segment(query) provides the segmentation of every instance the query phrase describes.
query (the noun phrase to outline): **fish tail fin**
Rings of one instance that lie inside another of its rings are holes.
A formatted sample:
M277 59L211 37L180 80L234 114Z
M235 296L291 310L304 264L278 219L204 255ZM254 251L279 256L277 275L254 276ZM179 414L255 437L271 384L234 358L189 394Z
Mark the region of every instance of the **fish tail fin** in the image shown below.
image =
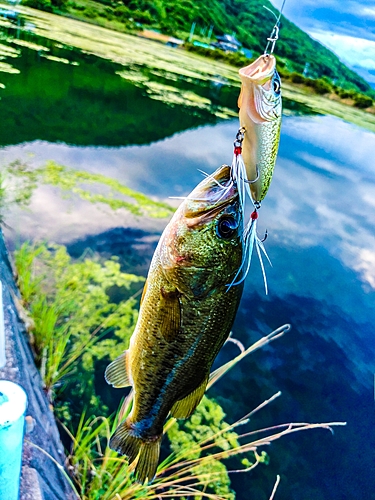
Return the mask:
M143 442L140 451L138 462L135 469L135 475L137 479L140 483L151 482L155 477L159 460L161 443L161 435L156 440Z
M131 420L128 418L118 426L109 443L110 448L119 453L128 457L129 465L137 459L137 461L134 472L136 478L140 483L151 482L155 476L159 460L161 441L162 435L154 437L155 439L146 441L140 437L137 436L131 426Z

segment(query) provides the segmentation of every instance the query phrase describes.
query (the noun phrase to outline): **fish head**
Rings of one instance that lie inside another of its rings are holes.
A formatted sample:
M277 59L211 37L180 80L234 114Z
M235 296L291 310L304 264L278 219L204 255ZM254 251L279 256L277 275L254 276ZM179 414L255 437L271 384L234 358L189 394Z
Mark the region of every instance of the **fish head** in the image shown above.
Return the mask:
M166 277L181 293L196 297L206 296L225 286L232 281L242 262L243 246L243 216L239 201L237 185L232 180L230 166L224 165L202 181L183 202L168 225L162 236L160 247L160 261Z
M266 54L261 56L249 65L239 70L242 85L238 103L240 109L245 111L252 121L257 124L273 121L277 119L281 119L282 108L281 91L281 81L276 68L276 60L274 56L270 54Z

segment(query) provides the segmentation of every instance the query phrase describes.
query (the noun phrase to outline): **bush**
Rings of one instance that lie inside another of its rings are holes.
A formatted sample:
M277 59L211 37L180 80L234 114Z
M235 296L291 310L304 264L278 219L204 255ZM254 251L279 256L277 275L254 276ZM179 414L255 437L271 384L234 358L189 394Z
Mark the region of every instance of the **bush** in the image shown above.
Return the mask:
M284 67L280 67L278 63L277 70L281 78L288 80L290 79L291 75L291 73Z
M42 10L48 12L53 12L53 7L51 1L52 0L24 0L24 5L37 9Z
M122 5L117 7L116 7L114 11L113 12L114 15L121 20L127 21L130 16L131 18L130 12L128 8Z
M297 83L299 84L306 83L306 79L307 80L302 74L295 72L290 75L290 78L293 83Z
M349 90L340 88L337 93L338 93L339 97L340 97L343 99L350 98L354 98L355 94L356 94L354 90Z
M154 20L151 14L147 11L135 10L136 11L132 11L131 16L136 22L147 24L151 24L155 21Z
M78 4L74 2L70 2L69 4L69 8L70 7L76 10L80 11L84 11L86 7L86 6L82 4Z
M323 79L317 79L311 81L311 86L314 88L315 92L322 95L327 93L332 92L332 85L325 80Z
M98 13L97 10L92 7L86 7L82 12L84 16L88 17L89 18L93 18L98 17Z
M354 97L355 105L356 107L361 108L367 108L373 105L373 101L370 97L363 94L356 94Z

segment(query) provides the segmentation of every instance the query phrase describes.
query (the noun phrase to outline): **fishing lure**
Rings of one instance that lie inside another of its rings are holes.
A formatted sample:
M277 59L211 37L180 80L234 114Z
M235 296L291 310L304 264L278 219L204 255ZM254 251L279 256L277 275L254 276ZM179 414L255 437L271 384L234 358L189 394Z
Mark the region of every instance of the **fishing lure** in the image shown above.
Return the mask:
M236 285L244 280L250 268L252 253L255 246L259 258L263 276L266 294L268 289L262 253L270 260L264 247L263 243L267 236L267 231L264 239L260 239L257 232L258 211L271 183L278 152L282 111L281 86L280 78L276 69L276 59L272 54L279 35L279 26L281 15L285 2L284 0L282 7L266 46L264 54L249 65L239 70L240 79L242 83L240 95L238 100L240 127L234 143L234 153L231 167L233 180L237 183L242 211L245 215L246 198L250 199L254 208L244 232L244 252L242 264L234 279L228 286Z

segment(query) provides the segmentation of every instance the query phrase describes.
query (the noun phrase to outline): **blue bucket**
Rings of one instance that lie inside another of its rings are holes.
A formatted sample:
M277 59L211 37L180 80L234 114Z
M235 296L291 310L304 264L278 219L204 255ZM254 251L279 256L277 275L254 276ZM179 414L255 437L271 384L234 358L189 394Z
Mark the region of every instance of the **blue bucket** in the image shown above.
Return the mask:
M25 414L27 402L27 397L25 391L18 385L12 382L4 380L0 380L0 500L18 500L19 496L20 477L21 467L23 438L25 422Z

